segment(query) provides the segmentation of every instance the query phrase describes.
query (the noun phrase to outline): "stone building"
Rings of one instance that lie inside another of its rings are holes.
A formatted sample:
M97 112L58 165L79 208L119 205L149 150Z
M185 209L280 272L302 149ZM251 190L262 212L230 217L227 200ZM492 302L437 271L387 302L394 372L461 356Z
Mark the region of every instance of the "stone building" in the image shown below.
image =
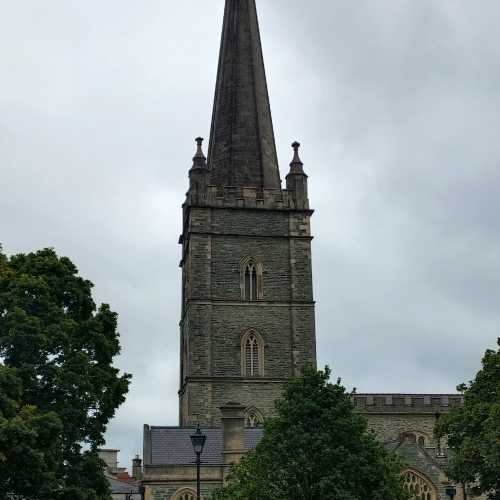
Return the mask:
M198 422L208 436L202 467L203 496L222 484L229 465L238 461L245 451L254 447L262 434L261 424L274 410L274 403L287 379L300 373L305 364L316 364L314 309L312 282L310 218L313 214L308 197L308 178L299 155L299 143L293 143L293 157L283 185L278 165L255 0L226 0L208 156L204 155L201 138L197 138L197 148L189 174L189 188L183 208L182 259L182 297L179 408L180 427L144 427L143 483L147 500L195 500L194 458L189 436ZM438 416L463 401L458 395L358 394L354 402L385 445L401 454L410 466L405 475L410 489L422 500L450 499L445 490L450 486L443 469L448 451L434 440L432 429Z

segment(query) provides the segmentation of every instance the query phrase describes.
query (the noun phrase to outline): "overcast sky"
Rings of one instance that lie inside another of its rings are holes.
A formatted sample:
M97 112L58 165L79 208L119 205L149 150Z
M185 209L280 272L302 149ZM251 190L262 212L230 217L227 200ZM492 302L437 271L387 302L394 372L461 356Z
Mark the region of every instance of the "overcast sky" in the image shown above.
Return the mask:
M446 392L475 375L483 352L500 334L500 45L498 0L307 0L257 0L282 177L291 159L290 142L302 141L302 159L309 177L315 239L313 248L319 365L330 364L347 385L364 392ZM131 392L109 429L107 446L122 448L122 463L127 466L133 454L142 451L142 425L177 425L178 355L180 307L180 254L181 210L197 134L208 138L224 0L0 0L0 240L8 254L50 246L73 260L84 276L95 283L95 296L119 312L123 353L116 363L134 376Z

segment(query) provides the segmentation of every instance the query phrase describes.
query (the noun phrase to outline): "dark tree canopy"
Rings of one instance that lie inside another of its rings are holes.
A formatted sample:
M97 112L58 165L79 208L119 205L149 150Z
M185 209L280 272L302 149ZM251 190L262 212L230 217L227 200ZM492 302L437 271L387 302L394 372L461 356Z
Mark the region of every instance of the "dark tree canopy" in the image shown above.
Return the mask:
M92 283L80 277L75 266L68 258L58 257L52 249L6 257L0 249L0 386L0 490L18 494L28 499L88 500L109 498L108 484L103 475L103 465L97 456L97 448L105 443L103 436L108 423L124 400L128 389L130 376L113 367L113 359L120 351L116 314L106 304L97 308L91 296Z
M402 500L408 498L401 481L401 466L396 458L388 453L368 430L366 420L355 412L350 396L338 380L336 384L329 383L330 372L328 368L324 372L307 369L303 377L291 380L286 386L282 400L277 403L277 417L266 421L263 437L255 451L248 454L239 465L233 468L227 487L216 494L217 500L269 500L318 500L322 499L351 500L367 499L374 500Z
M436 428L436 434L440 437L447 436L448 443L453 452L448 473L451 478L458 482L468 484L475 494L487 494L491 500L500 500L500 349L495 350L487 350L482 361L482 368L477 374L474 381L459 386L458 390L464 393L464 407L455 408L449 413L441 417ZM500 348L500 338L498 344Z

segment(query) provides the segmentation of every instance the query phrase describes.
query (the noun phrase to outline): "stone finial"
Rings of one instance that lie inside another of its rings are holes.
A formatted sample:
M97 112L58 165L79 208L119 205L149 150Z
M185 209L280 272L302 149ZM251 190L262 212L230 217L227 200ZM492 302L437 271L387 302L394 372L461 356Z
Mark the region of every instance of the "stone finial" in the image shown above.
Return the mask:
M303 168L303 164L300 158L299 153L300 143L296 141L291 145L294 151L294 155L291 163L290 164L290 170L286 178L286 182L287 190L291 192L296 208L308 209L308 177Z
M289 175L292 174L296 174L305 175L304 172L303 167L303 163L300 158L299 153L299 149L301 145L298 141L295 141L292 145L292 147L294 151L294 156L291 163L290 164L290 170Z
M202 137L198 137L195 139L197 146L197 150L195 155L193 158L193 169L200 168L205 168L207 167L207 163L206 158L203 152L202 146L203 142L204 139Z
M298 163L302 164L302 161L300 160L299 153L299 149L301 145L298 141L296 141L292 143L292 147L294 151L294 157L292 161L292 163Z

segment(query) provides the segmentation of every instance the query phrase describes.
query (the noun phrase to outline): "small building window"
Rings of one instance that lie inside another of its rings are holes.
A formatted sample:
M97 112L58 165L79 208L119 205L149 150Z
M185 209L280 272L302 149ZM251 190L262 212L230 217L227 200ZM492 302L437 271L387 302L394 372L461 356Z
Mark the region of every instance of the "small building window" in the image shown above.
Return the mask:
M241 285L242 299L245 301L256 301L262 299L262 264L252 257L247 257L241 260L241 268L240 272L241 276Z
M242 375L246 377L258 377L264 375L264 346L262 338L259 334L253 331L249 331L242 337L241 346Z
M423 436L419 436L417 441L419 446L422 448L425 448L425 438Z

